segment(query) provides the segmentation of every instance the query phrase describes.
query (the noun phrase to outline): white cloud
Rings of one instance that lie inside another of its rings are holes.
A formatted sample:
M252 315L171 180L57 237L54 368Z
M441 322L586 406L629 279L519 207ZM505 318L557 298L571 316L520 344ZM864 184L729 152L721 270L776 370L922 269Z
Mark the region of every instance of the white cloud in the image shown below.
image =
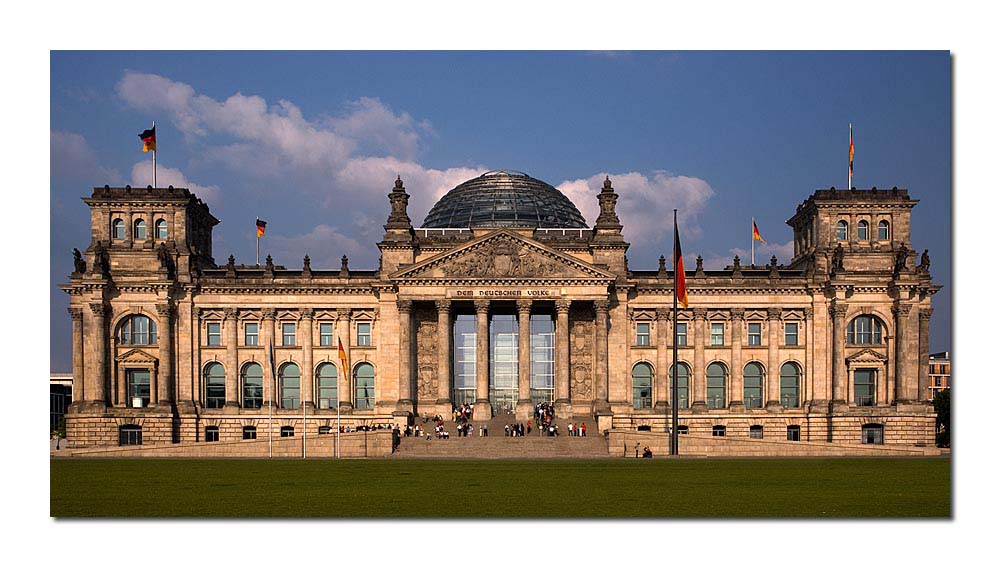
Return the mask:
M268 236L261 240L261 263L267 254L271 254L275 263L290 269L298 269L302 267L303 255L309 254L312 270L340 269L342 255L348 255L351 265L358 269L372 269L377 263L377 249L367 241L363 242L330 225L320 224L308 233L289 237L278 235ZM245 263L251 263L249 258Z
M791 259L794 253L794 240L790 240L785 243L777 243L771 242L764 244L755 245L755 263L758 265L769 265L770 261L772 255L776 257L779 264L787 264ZM751 253L750 248L732 248L729 252L740 257L742 265L750 265Z
M62 180L85 183L99 186L105 184L114 185L122 183L122 176L118 171L100 165L97 155L83 136L71 132L54 130L50 132L50 175L53 181Z
M202 185L191 181L178 169L172 168L157 164L157 187L163 187L172 186L180 188L187 188L212 207L218 207L221 203L222 197L220 188L214 185ZM131 173L131 185L138 187L145 187L152 183L151 161L142 161L133 165Z

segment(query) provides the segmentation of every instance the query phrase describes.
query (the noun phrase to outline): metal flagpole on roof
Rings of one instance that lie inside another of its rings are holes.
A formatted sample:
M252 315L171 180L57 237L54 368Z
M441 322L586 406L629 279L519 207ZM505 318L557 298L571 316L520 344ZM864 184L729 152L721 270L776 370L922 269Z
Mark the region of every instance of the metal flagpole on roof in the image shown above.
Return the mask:
M156 157L157 151L155 145L155 120L153 120L152 125L154 133L154 147L152 150L152 176L153 188L157 188L156 169Z
M751 238L751 266L755 266L755 241L754 234L755 220L752 215Z
M680 268L677 256L678 247L677 242L677 209L674 209L674 276L673 311L672 315L673 319L672 343L673 349L672 379L670 384L671 390L671 455L679 455L678 438L678 385L677 362L678 355L677 334L677 305L678 269Z
M269 369L271 372L271 376L268 382L268 393L267 398L268 410L268 426L269 458L273 458L273 432L272 411L273 401L270 395L272 386L271 382L274 378L273 345L273 328L269 342Z

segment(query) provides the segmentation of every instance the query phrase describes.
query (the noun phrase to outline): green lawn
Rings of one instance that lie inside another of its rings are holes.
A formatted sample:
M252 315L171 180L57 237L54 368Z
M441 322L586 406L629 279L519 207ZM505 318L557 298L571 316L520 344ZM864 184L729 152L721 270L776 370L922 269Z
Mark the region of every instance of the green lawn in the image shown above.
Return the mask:
M934 517L951 516L950 458L864 459L755 459L504 461L358 460L261 460L53 459L50 471L50 514L57 517L428 517Z

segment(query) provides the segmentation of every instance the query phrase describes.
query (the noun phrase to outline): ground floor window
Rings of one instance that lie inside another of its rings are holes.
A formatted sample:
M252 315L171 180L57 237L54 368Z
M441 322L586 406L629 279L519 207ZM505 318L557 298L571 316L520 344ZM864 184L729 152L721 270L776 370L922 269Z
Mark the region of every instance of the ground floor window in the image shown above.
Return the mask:
M855 378L854 383L854 390L855 394L854 399L856 406L875 406L875 371L872 369L857 369L854 374Z
M759 425L750 426L749 433L749 437L752 439L763 439L763 426Z
M374 367L368 363L360 363L355 370L355 409L373 409L375 404L375 394L374 390L375 382L375 374Z
M207 426L205 430L205 442L219 442L219 426Z
M257 439L257 430L255 426L243 426L243 440L253 440Z
M684 435L688 434L689 431L689 427L685 425L679 425L677 428L679 436L680 435Z
M884 440L884 427L879 424L867 424L862 426L862 444L883 444Z
M294 437L294 426L282 426L280 430L280 437Z
M122 425L119 429L119 446L123 446L142 445L142 430L141 426L135 425Z
M715 425L712 429L712 436L717 437L721 437L726 435L726 426L722 425Z
M327 434L331 434L332 432L332 427L328 426L322 426L318 428L318 432L320 435Z
M800 426L796 425L789 425L786 429L786 437L788 441L800 441L800 436L801 432L800 430Z

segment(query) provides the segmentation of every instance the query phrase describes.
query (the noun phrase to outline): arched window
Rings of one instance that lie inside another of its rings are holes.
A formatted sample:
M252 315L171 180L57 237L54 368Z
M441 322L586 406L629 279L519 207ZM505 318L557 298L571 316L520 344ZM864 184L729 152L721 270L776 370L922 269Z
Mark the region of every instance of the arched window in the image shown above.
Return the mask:
M788 362L781 366L780 375L780 403L785 408L795 408L799 407L799 395L800 371L798 365Z
M280 429L280 437L294 437L294 426L282 426Z
M869 224L866 220L862 220L858 222L857 231L857 236L858 240L869 240Z
M856 406L875 406L875 401L876 388L875 381L875 370L868 368L859 368L854 371L854 401Z
M758 409L763 407L763 387L764 371L762 365L755 362L751 362L745 366L743 379L744 383L743 391L744 403L747 409Z
M262 367L256 363L250 363L245 366L243 370L243 407L248 408L260 408L262 404L263 394L263 374Z
M847 240L848 224L846 221L842 220L836 224L836 239L842 241Z
M879 345L883 343L884 326L878 318L872 315L860 315L851 321L848 328L848 342L853 345Z
M879 241L887 241L890 239L889 222L885 220L880 220L877 226L877 237Z
M219 426L206 426L205 431L205 442L219 442Z
M318 409L332 409L337 407L338 401L337 378L337 369L335 365L330 363L321 363L316 371L318 394Z
M167 239L167 224L166 220L162 219L158 219L155 223L155 238L161 240Z
M633 367L632 375L633 385L633 405L634 409L643 409L652 407L652 376L653 372L652 368L648 363L640 362Z
M157 342L157 328L155 322L148 317L143 315L133 315L126 318L120 323L119 330L119 342L123 345L155 345Z
M749 429L749 439L763 439L763 425L752 425Z
M862 444L884 444L884 427L880 424L866 424L862 426Z
M375 374L374 367L369 363L361 363L356 367L354 372L355 382L355 409L374 409L375 395L374 389L375 383Z
M125 234L124 221L121 219L114 219L111 226L112 230L112 238L114 239L121 240L125 238Z
M678 361L677 366L678 382L677 386L678 408L686 410L689 406L689 384L690 368L685 364ZM671 365L669 370L672 378L673 374L673 365ZM671 380L671 391L672 393L673 383Z
M242 438L245 440L257 440L257 430L255 426L243 426L243 433Z
M727 374L725 366L722 363L714 362L708 366L706 373L706 401L708 409L720 409L726 407L726 382Z
M134 226L133 237L136 240L141 240L146 239L146 224L143 219L139 219L134 222Z
M142 445L142 426L129 424L127 425L121 425L119 428L119 446L123 446Z
M279 385L281 396L281 407L287 409L296 409L300 407L300 374L298 366L294 363L286 363L279 368Z
M225 368L219 362L211 362L204 368L206 408L220 408L224 407L226 399Z

